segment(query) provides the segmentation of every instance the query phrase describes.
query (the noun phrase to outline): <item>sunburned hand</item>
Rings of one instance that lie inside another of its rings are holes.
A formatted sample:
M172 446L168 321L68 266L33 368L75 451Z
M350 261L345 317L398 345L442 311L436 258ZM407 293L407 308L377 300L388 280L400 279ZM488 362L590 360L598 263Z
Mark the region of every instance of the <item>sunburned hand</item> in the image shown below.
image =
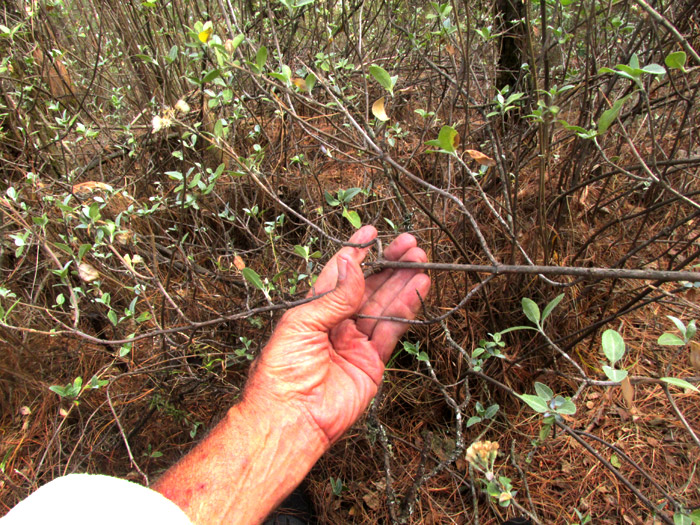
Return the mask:
M260 523L298 484L321 456L361 414L375 394L386 363L399 338L408 327L405 323L358 318L357 314L412 319L420 307L420 297L426 296L430 286L430 278L416 270L386 270L365 280L360 265L369 250L345 247L327 264L316 282L315 293L324 296L286 312L255 364L241 401L229 409L225 418L185 457L159 480L154 488L179 505L194 523ZM384 252L386 260L424 262L427 258L411 235L403 234L395 239ZM373 240L378 235L374 227L366 226L358 231L349 241L360 244Z
M409 326L405 323L358 318L357 314L413 319L421 306L419 295L425 298L430 288L430 278L416 269L385 270L365 279L360 265L370 249L344 247L328 262L316 282L314 292L319 295L328 292L325 296L287 312L282 318L255 366L245 392L245 400L286 405L290 411L299 410L331 443L337 440L362 413L376 393L385 365L398 340ZM415 237L402 233L384 250L386 260L413 262L427 262L426 252L416 246ZM350 242L360 244L370 241L378 234L372 226L365 226L351 237Z

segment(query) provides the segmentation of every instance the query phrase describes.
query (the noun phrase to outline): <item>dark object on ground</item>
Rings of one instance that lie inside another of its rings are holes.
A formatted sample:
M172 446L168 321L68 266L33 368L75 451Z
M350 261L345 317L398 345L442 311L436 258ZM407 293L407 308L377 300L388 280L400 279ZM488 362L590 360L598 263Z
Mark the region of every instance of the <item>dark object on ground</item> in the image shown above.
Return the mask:
M531 525L531 521L528 518L524 517L516 517L518 518L514 518L502 523L502 525Z
M305 485L303 484L295 489L268 518L264 521L263 525L315 525L317 522L313 510L310 499L307 494Z

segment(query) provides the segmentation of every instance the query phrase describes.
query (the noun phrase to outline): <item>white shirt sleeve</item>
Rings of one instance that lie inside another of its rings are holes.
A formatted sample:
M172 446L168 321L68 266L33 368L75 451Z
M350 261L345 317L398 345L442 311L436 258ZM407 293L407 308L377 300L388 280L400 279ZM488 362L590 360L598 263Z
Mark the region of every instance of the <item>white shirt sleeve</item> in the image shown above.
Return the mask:
M183 525L192 525L186 514L174 503L156 491L126 480L102 475L72 474L54 480L44 485L18 504L0 521L0 525L39 524L74 525L78 523L99 523L103 525L150 525L154 524Z

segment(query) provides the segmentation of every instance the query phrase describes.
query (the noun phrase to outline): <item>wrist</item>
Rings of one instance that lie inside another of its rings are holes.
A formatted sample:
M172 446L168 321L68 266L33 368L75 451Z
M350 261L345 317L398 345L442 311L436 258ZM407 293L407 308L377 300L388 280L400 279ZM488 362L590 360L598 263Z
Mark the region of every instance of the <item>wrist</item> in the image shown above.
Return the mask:
M225 417L200 444L177 465L168 471L154 488L179 505L195 523L260 523L298 485L329 446L328 439L302 411L267 398L263 393L247 391L243 401L230 409Z
M261 436L268 440L272 439L286 442L290 449L294 449L296 454L301 453L306 457L313 458L312 466L330 447L330 443L326 435L319 427L303 405L294 399L283 399L277 396L267 394L264 389L253 388L250 384L244 391L241 401L229 409L226 419L232 426L237 427L243 422L248 426L250 434ZM287 447L282 447L279 451L284 451Z

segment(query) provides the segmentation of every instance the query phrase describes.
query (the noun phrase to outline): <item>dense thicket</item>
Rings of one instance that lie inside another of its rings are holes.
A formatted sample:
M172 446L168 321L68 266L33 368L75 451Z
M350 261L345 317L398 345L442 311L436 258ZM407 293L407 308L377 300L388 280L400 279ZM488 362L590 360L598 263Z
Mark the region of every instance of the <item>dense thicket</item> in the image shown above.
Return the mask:
M390 365L384 386L367 417L311 472L310 487L322 522L494 523L521 514L541 523L645 523L687 523L700 502L697 479L700 415L697 391L700 345L692 339L699 308L693 275L700 255L698 106L700 22L695 1L572 0L445 2L278 0L159 1L7 0L0 9L0 301L1 500L7 508L41 484L68 471L102 471L148 482L175 461L237 398L247 369L286 303L302 298L320 267L361 222L375 224L384 241L405 230L417 236L433 262L455 265L428 268L435 284L423 315ZM471 443L497 440L501 450L491 465L480 464L465 452ZM600 335L612 328L624 337L622 355L609 356L617 336L605 348ZM563 293L560 304L545 315L536 309ZM615 279L596 274L595 268L621 269ZM566 268L591 268L583 277L567 275ZM494 270L499 265L518 266L506 275ZM522 324L539 329L500 332ZM552 267L546 275L532 270L533 265ZM665 271L640 275L626 270Z

